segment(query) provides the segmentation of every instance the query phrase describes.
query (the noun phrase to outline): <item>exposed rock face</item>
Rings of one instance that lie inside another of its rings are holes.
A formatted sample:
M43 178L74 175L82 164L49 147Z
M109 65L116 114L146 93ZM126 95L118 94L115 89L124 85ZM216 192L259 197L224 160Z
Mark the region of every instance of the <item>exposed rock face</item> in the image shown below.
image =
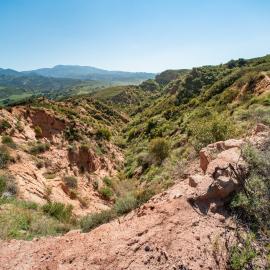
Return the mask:
M40 127L42 132L41 136L49 139L52 140L54 136L60 133L65 129L66 125L65 121L59 119L49 112L49 111L38 109L30 111L29 116L31 120L34 127Z
M4 109L0 110L0 121L4 120L8 122L9 126L5 132L0 133L0 142L1 140L1 135L7 134L11 137L18 147L10 150L12 156L17 162L9 164L7 173L15 177L18 189L18 198L25 200L32 201L41 204L45 204L49 200L73 205L73 212L77 215L85 215L92 212L108 209L108 203L103 200L96 191L92 185L95 180L101 180L106 176L113 176L116 172L116 162L121 163L123 159L122 155L118 148L108 142L104 142L104 148L106 147L106 156L98 156L94 151L97 142L89 140L93 146L89 149L82 146L77 142L77 150L70 156L69 143L66 139L63 131L71 124L68 119L61 119L49 110L36 109L23 107L14 107L9 111ZM63 179L68 176L76 177L78 184L76 191L80 198L75 198L70 195L74 194L64 185ZM49 149L35 155L31 154L29 150L38 143L44 145L45 143L50 145ZM36 139L35 128L37 126L41 128L42 133L40 137ZM84 204L80 203L84 200Z
M211 144L204 148L200 150L200 166L204 173L205 173L208 167L208 165L215 156L215 154L219 153L219 152L233 148L238 148L239 150L244 143L244 141L242 140L231 139L226 141L221 141ZM226 156L226 152L224 155Z
M200 166L204 173L204 176L194 175L189 177L189 186L196 188L193 195L189 198L191 202L196 204L202 211L207 212L211 207L214 209L221 205L229 199L231 194L239 189L247 172L246 164L242 158L242 152L241 147L245 144L249 143L255 145L258 147L263 146L269 137L270 136L270 132L269 128L261 124L256 126L252 135L244 140L239 140L231 139L226 141L222 141L211 144L204 148L200 152Z
M69 151L68 155L70 162L76 164L81 171L93 172L96 170L97 170L99 164L97 156L91 151L91 149L85 146L80 146L79 149Z

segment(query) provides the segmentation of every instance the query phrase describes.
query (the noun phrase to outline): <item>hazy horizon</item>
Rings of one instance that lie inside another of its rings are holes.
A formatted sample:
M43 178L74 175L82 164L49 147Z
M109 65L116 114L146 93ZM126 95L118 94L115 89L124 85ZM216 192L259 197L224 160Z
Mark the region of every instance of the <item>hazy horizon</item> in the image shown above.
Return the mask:
M94 0L90 1L80 0L37 1L31 0L15 0L11 1L1 1L0 6L1 10L0 25L1 32L0 55L0 67L14 69L20 71L29 70L60 65L73 65L90 66L108 70L158 73L167 69L178 69L204 65L225 63L231 59L246 58L252 58L270 53L270 30L268 26L270 22L269 14L270 2L265 0L258 1L246 0L234 0L218 1L209 0L201 1L197 0L185 1L169 0L129 1L117 0L110 1L102 0Z

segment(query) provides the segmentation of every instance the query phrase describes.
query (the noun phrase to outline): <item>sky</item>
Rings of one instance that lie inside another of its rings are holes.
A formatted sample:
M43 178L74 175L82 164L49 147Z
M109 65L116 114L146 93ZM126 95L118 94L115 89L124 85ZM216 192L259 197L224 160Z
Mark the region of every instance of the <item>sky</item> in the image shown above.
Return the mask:
M264 0L0 0L0 67L21 70L28 70L43 67L49 67L59 64L71 64L86 65L113 70L160 72L167 69L189 68L209 64L219 64L234 59L262 56L270 53L270 0Z

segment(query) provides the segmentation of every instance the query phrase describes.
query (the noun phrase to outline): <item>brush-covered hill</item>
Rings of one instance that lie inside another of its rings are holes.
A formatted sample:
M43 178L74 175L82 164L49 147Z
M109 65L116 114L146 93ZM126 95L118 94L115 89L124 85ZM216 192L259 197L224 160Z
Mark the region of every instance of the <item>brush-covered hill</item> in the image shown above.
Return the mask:
M4 69L0 68L0 105L7 106L22 100L43 96L52 99L56 99L95 92L105 87L117 85L139 84L143 81L149 79L154 78L155 74L151 73L135 72L109 71L92 67L82 66L71 66L59 65L52 68L45 68L36 70L20 72L10 69Z
M270 56L247 60L239 59L221 65L197 67L190 70L167 71L138 85L111 87L86 95L65 98L55 101L42 98L18 104L2 110L0 126L1 134L1 188L0 235L2 239L30 239L41 236L63 234L72 229L81 229L85 234L75 231L61 237L28 242L1 242L0 262L6 269L16 269L16 264L29 269L34 267L76 269L92 268L101 269L202 269L267 269L269 265L269 183L270 83ZM19 254L14 262L10 259L15 253ZM29 253L32 259L28 262ZM44 253L47 259L43 260Z

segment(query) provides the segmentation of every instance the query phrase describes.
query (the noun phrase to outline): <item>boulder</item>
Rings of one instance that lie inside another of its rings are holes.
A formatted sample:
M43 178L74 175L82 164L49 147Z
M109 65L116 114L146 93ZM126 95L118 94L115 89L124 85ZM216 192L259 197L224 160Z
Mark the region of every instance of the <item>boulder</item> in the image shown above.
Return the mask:
M240 147L244 142L240 140L230 140L223 142L219 142L206 147L200 152L201 162L201 167L204 171L204 175L194 175L189 177L189 185L192 187L196 187L196 191L192 196L192 201L203 202L207 202L209 205L215 203L225 202L233 192L239 189L240 185L237 173L244 173L245 164L241 156L241 151Z
M200 166L204 173L206 173L206 171L210 162L215 159L218 154L219 153L225 151L223 150L228 150L232 148L235 148L240 149L243 144L244 144L244 140L230 139L225 141L220 141L209 145L206 147L202 148L202 149L199 154L200 156Z

